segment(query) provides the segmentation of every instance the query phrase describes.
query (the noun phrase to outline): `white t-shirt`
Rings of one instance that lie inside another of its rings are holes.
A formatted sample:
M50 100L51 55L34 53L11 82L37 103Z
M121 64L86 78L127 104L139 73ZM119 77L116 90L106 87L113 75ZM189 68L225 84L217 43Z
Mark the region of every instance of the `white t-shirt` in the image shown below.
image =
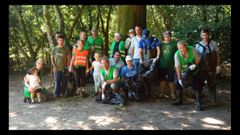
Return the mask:
M131 40L132 40L129 36L125 41L125 49L127 49L127 54L130 55L131 55L132 46L131 45Z
M133 49L134 46L134 50L133 59L139 59L139 46L138 48L139 44L139 43L141 39L141 37L139 37L135 36L134 38L133 36L131 43L131 47L129 48Z
M101 62L97 61L94 61L92 64L92 65L94 69L94 73L92 74L96 75L100 75L101 66Z
M40 84L40 80L39 76L31 75L27 74L26 77L26 78L29 83L30 87L35 87L37 89L41 88Z

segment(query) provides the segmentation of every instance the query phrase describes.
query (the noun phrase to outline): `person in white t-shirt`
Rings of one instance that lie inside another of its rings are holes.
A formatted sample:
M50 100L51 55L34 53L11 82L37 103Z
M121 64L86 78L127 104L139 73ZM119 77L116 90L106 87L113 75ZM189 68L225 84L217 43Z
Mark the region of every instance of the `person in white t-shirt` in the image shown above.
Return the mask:
M34 97L35 97L36 94L38 99L37 102L40 103L41 101L41 97L40 92L42 89L41 84L40 86L41 82L41 81L38 75L37 74L38 72L36 68L34 67L29 70L29 74L27 74L24 78L26 87L27 85L29 89L29 91L31 94L31 103L35 103Z
M94 54L95 61L92 62L92 66L88 69L87 68L87 73L93 69L94 69L93 76L94 80L95 92L98 93L96 94L101 93L101 84L100 71L102 67L101 60L101 54L97 52L95 53Z

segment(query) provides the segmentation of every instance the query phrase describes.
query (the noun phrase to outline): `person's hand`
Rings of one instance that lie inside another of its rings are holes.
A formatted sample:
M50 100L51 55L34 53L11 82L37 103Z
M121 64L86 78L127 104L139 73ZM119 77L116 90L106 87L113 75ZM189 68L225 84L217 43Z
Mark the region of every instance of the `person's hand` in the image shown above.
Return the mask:
M57 67L53 67L53 72L57 72Z
M218 74L222 71L221 70L220 66L217 66L216 69L216 74Z
M103 92L101 98L102 96L102 100L106 99L105 98L105 96Z
M104 90L107 84L107 82L104 82L102 86L103 91Z
M140 64L143 64L143 60L140 59Z
M158 56L154 58L156 59L154 60L159 60L159 56Z
M68 72L72 72L72 67L70 66L68 70L70 71Z
M194 70L196 67L196 65L194 64L190 65L189 68L190 70Z
M183 80L180 80L178 81L181 86L183 86L182 81Z

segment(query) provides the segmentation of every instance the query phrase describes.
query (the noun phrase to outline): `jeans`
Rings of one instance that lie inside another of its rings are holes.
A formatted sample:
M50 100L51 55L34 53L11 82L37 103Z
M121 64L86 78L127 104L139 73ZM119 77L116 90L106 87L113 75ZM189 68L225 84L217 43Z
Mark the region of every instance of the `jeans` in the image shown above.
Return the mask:
M138 71L139 65L139 61L140 63L139 59L133 59L133 64L137 71Z
M54 73L55 87L55 96L60 96L61 92L63 96L65 93L67 82L67 78L64 71L58 71Z

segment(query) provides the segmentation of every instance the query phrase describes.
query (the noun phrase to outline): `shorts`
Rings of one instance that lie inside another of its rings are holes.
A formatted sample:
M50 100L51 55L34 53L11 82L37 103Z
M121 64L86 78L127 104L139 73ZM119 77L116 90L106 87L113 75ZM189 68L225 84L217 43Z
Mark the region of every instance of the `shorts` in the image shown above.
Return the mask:
M158 72L159 72L159 79L160 81L164 81L164 80L168 82L173 82L174 80L175 70L173 69L160 68Z

